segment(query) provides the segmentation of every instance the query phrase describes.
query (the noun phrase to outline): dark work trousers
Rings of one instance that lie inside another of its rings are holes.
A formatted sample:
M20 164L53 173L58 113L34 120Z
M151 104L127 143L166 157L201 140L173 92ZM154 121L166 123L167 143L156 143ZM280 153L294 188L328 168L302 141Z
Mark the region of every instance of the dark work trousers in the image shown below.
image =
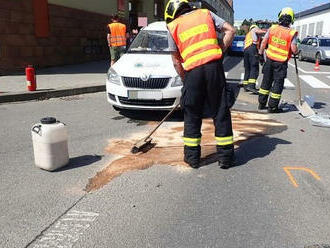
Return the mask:
M287 75L287 71L288 65L287 61L285 62L278 62L267 58L266 62L263 67L263 78L261 86L259 90L259 103L266 106L269 95L268 107L273 108L278 107L281 97L282 92L284 87L284 81Z
M244 65L245 71L243 84L245 89L249 87L255 88L257 77L258 79L259 73L259 59L257 46L253 43L252 45L245 49L244 52Z
M226 81L223 66L221 60L215 60L186 72L184 81L184 85L182 89L181 104L184 114L184 137L191 139L201 138L201 133L202 117L212 117L215 127L215 137L230 137L233 135L230 109L229 109L226 98ZM199 144L193 147L185 145L184 150L185 161L192 164L199 163L201 152L201 148ZM233 144L228 144L223 146L217 145L218 160L222 162L225 161L232 161L234 158L234 149ZM207 109L208 116L203 115Z

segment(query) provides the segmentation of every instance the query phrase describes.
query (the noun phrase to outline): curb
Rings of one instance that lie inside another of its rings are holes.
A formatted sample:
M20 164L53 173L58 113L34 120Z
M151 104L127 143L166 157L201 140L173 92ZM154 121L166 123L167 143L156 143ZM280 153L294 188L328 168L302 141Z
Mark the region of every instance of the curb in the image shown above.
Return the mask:
M38 91L31 92L13 93L7 93L3 95L0 95L0 103L18 102L22 101L39 100L43 100L47 99L54 98L69 96L82 94L91 93L101 92L106 90L106 86L104 85L97 85L95 86L90 86L74 88L69 88L56 90Z

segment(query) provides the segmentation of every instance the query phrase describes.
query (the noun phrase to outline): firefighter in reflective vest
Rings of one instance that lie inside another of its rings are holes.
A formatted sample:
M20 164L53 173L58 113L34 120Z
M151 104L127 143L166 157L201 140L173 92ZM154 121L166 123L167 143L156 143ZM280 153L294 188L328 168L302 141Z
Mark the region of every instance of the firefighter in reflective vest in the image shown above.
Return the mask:
M263 68L263 78L261 86L259 90L259 104L258 109L266 109L267 101L268 99L268 113L279 113L284 111L278 107L283 89L284 85L284 81L287 75L288 61L291 57L292 53L296 55L298 51L297 46L297 32L289 27L294 23L295 18L293 10L287 6L281 10L278 16L279 20L279 25L273 25L265 35L259 50L259 57L262 63L264 56L264 49L268 43L268 48L266 51L266 61Z
M255 91L256 89L256 83L259 73L259 62L258 51L260 43L260 37L261 35L266 33L266 31L262 30L256 25L251 25L249 30L250 30L247 34L245 38L244 45L244 64L245 72L244 77L243 84L245 91L252 90L250 91Z
M111 61L111 66L124 54L126 46L126 25L119 22L119 18L116 14L112 19L112 23L108 25L108 33L107 38L110 51Z
M172 53L172 58L175 69L182 79L183 83L182 94L180 103L184 113L184 161L189 164L192 168L197 168L200 166L201 146L201 133L202 117L209 117L213 118L215 127L215 136L219 165L221 168L226 169L232 166L234 162L234 154L233 137L231 115L226 99L226 81L222 61L223 52L232 42L235 32L234 28L228 23L207 9L201 9L191 8L187 0L170 0L167 4L165 10L165 19L169 32L169 46ZM216 31L224 32L223 40L219 46ZM204 114L208 111L208 115Z

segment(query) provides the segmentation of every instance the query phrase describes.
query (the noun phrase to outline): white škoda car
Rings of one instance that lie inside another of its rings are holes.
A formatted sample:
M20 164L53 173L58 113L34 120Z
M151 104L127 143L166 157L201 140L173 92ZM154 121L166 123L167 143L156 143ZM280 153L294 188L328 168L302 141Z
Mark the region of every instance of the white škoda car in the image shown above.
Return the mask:
M113 105L115 109L130 109L163 110L168 110L174 107L180 100L182 83L180 78L174 68L168 46L168 33L165 22L155 22L142 29L132 43L128 50L108 71L106 84L107 98L108 102Z

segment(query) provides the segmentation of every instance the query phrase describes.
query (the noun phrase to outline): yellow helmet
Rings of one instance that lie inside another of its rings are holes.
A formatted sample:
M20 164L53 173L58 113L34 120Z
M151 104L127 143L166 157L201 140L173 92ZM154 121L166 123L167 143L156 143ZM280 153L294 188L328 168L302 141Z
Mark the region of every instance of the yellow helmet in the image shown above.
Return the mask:
M167 23L168 23L174 20L176 14L179 8L180 8L184 5L188 5L189 4L188 0L169 0L166 6L164 14L164 18L166 22Z
M258 27L256 24L254 24L250 26L249 30L250 32L253 28Z
M278 19L279 18L284 15L288 15L291 16L291 23L293 24L295 20L295 15L293 9L289 7L286 7L282 9L278 15Z

